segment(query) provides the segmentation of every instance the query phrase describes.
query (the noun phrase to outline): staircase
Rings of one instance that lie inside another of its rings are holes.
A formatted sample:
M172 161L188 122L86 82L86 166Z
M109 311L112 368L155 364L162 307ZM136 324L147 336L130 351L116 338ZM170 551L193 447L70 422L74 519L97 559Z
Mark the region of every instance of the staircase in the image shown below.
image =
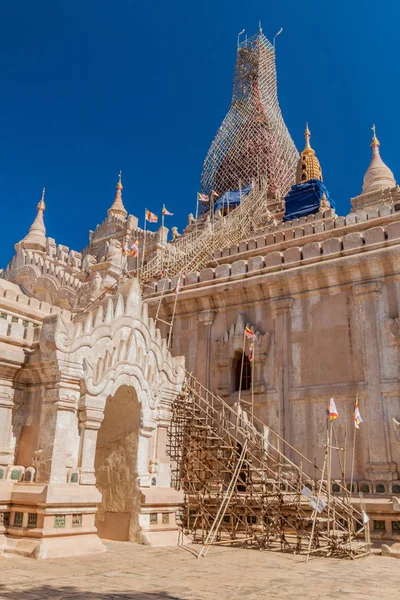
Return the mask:
M184 491L185 500L181 515L181 526L184 533L203 546L200 554L206 555L212 544L237 544L247 547L326 556L357 558L370 553L369 525L363 523L363 514L353 507L347 491L344 486L338 494L330 493L322 472L303 455L243 408L243 403L231 406L202 386L188 371L182 392L173 405L173 415L169 433L168 451L171 458L173 486Z
M214 250L235 244L251 235L252 231L256 231L266 220L272 222L273 218L267 207L267 194L265 190L252 190L242 201L240 205L225 217L221 217L213 223L209 221L203 229L183 235L174 241L167 244L162 251L154 256L140 271L139 278L142 284L159 279L163 267L167 267L169 277L187 273L205 268L212 258Z

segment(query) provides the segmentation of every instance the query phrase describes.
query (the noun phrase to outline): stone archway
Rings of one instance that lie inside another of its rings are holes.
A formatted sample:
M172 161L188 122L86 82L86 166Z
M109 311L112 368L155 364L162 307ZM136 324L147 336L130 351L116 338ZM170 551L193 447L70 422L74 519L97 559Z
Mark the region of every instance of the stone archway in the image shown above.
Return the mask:
M107 398L104 414L104 418L98 433L95 457L95 466L96 486L102 494L102 500L97 513L95 523L98 530L98 535L102 538L123 541L137 541L139 529L138 518L140 503L140 492L138 484L138 441L140 422L140 407L135 390L130 386L124 385L119 387L114 395Z

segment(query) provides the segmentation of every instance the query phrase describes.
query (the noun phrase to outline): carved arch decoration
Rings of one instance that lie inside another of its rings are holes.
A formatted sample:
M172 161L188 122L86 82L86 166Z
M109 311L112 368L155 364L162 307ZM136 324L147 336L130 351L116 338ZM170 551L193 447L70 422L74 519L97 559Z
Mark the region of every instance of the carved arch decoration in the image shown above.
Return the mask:
M184 377L184 357L172 357L153 319L148 316L147 305L142 303L140 288L137 279L128 279L114 296L106 298L89 310L74 315L67 311L44 318L39 344L39 350L36 360L47 375L42 397L47 413L51 410L69 411L71 427L76 426L70 433L71 445L70 454L77 452L76 441L79 429L80 443L76 466L80 469L80 483L91 485L95 483L94 463L97 432L103 421L106 404L109 398L114 396L122 385L134 388L140 409L139 442L141 446L139 472L140 482L150 481L149 469L148 442L159 426L167 428L172 415L171 404L181 390ZM41 420L39 445L46 461L49 457L49 433L46 429L46 415ZM63 467L66 477L68 464Z
M239 314L237 318L236 323L231 325L230 329L226 331L221 339L213 342L216 364L219 370L220 378L220 383L218 387L218 394L221 396L228 396L234 391L234 375L233 371L235 356L243 351L244 330L246 326L253 329L256 336L254 342L254 359L252 363L252 368L253 390L256 395L264 392L266 388L266 382L264 376L264 366L270 347L272 334L268 332L264 334L254 329L251 324L245 322L244 314ZM245 341L245 355L249 356L250 344L249 339Z
M77 292L74 288L72 278L68 273L59 271L57 275L50 273L43 273L37 265L33 264L27 264L17 270L12 270L5 273L6 278L10 281L20 286L29 294L41 301L45 301L65 309L69 310L74 307L77 301ZM71 285L67 285L70 283L68 278L71 278Z
M65 364L76 366L81 391L80 408L84 407L86 395L90 397L91 405L97 399L98 410L103 410L107 397L114 394L121 385L129 385L134 387L141 405L141 416L144 426L156 427L159 406L168 407L171 401L180 391L184 375L184 357L173 358L167 348L166 341L155 326L154 320L148 317L147 305L142 303L139 285L136 279L126 281L115 296L109 297L89 311L78 314L69 322L61 315L50 316L45 319L40 342L40 349L47 354L50 350L55 354L61 370Z

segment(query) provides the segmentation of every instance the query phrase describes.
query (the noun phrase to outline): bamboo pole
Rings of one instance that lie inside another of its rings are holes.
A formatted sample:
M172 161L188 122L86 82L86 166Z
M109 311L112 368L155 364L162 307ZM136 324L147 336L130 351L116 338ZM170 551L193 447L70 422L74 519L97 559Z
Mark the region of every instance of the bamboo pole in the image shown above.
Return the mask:
M245 343L246 338L245 335L245 330L244 328L243 335L243 342L242 353L241 370L240 374L239 391L238 398L239 404L241 401L241 393L242 385L243 373L244 363Z
M147 210L145 207L144 226L144 231L143 244L142 259L142 263L141 268L143 269L144 264L145 252L146 244L147 218L146 219L147 214Z
M175 289L175 298L173 312L171 321L170 326L168 338L168 342L167 346L169 350L170 349L171 339L173 326L176 309L178 295L179 293L179 287L181 276L180 274L177 281L177 285Z
M354 426L353 446L352 451L351 475L350 482L350 495L351 497L353 486L354 471L355 461L355 455L356 439L357 427ZM356 402L358 401L358 391L357 389Z
M311 550L311 547L315 529L317 513L318 508L322 490L324 474L325 474L325 469L327 465L329 448L329 425L327 425L326 442L326 446L324 462L322 470L321 478L317 498L316 507L313 512L313 520L311 533L309 543L306 561L307 563L308 561Z
M252 341L253 356L252 360L251 379L251 422L253 426L254 424L254 385L255 363L255 337Z

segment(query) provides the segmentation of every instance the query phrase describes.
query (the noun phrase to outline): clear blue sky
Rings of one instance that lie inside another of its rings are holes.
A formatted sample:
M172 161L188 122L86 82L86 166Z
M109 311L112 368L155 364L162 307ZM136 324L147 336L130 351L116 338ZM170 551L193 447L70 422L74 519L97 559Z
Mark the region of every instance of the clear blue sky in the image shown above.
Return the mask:
M78 250L88 243L88 231L102 221L113 199L118 170L123 169L124 200L127 211L138 216L142 227L144 207L158 213L163 202L176 215L167 224L185 226L188 213L193 211L205 153L229 106L237 35L243 27L249 35L257 31L259 19L269 39L283 26L284 31L277 41L278 91L284 117L297 147L302 150L305 120L311 125L312 141L322 165L325 182L342 214L349 209L349 198L360 193L363 175L370 161L371 124L376 122L382 156L400 181L399 151L400 129L399 27L400 7L398 0L315 0L301 1L231 0L171 0L167 1L91 0L10 0L0 3L0 189L2 212L0 263L3 267L13 254L13 245L28 232L43 185L47 188L45 221L49 237Z

